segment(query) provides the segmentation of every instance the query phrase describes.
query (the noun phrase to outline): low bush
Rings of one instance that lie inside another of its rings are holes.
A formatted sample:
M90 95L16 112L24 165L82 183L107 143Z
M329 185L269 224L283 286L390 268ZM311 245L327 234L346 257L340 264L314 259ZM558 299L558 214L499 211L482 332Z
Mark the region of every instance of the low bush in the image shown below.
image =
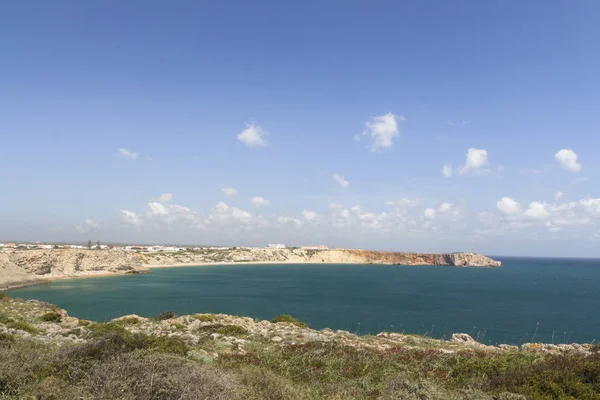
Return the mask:
M9 333L0 332L0 342L6 342L4 343L10 342L14 342L15 340L15 339L14 335L8 334Z
M151 349L160 352L181 355L186 355L189 350L188 346L182 338L174 336L154 336L128 332L122 325L113 322L107 323L94 324L88 327L91 337L96 340L90 342L87 351L92 358L104 358L110 355L118 353L128 352L141 349Z
M280 315L274 318L273 318L272 322L275 323L282 322L292 324L299 327L304 328L308 327L309 326L305 323L300 321L290 315L284 314L285 315Z
M244 328L240 326L236 325L229 325L216 324L210 325L202 326L198 328L198 332L200 333L204 332L209 333L217 333L226 336L240 337L248 335L248 331Z
M216 320L216 318L214 315L210 314L197 314L193 316L193 318L201 322L212 322Z
M112 322L116 324L127 325L136 325L140 323L140 321L138 318L134 317L125 317L127 318L122 318L116 321L114 321Z
M59 323L62 321L62 317L61 314L54 312L49 312L40 317L41 320L47 322L54 322Z
M174 312L169 310L162 313L155 317L155 320L161 321L163 320L167 320L177 318L177 316Z
M3 293L0 293L0 301L4 301L10 299L10 298L7 294Z

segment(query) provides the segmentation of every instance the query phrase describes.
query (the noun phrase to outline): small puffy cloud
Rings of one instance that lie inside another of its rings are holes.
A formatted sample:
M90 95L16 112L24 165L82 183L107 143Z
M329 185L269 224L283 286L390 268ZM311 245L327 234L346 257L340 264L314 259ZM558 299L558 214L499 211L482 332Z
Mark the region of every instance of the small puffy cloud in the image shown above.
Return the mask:
M250 147L263 147L267 145L264 138L269 134L257 125L253 123L248 123L243 131L237 135L237 139L241 142Z
M435 209L431 208L427 208L424 212L424 214L425 218L430 219L434 219L436 214L436 213Z
M293 224L299 227L302 225L302 221L296 218L283 216L279 216L276 221L280 224Z
M132 225L137 226L140 224L140 219L135 212L130 211L121 209L120 212L121 218L124 222Z
M311 221L315 220L317 216L317 213L311 210L303 210L302 213L302 215L305 220L310 222Z
M75 227L76 230L83 233L98 231L100 227L98 223L97 223L93 220L89 218L87 219L86 219L82 225L79 225Z
M344 177L338 174L333 174L333 178L340 186L341 187L345 189L346 188L348 188L349 184L349 182L348 181L344 179Z
M227 223L241 223L246 224L252 221L252 216L249 212L233 207L229 207L225 202L220 202L215 205L211 211L209 219L212 221L215 221Z
M557 191L554 196L555 200L557 200L561 199L564 195L565 194L561 191Z
M463 175L470 173L477 173L486 172L488 171L484 168L488 166L488 154L487 150L483 149L469 148L466 155L466 159L464 167L460 169L460 174Z
M507 197L502 197L497 203L497 208L503 213L508 215L513 214L519 213L521 210L521 205L517 202L511 198Z
M255 196L250 199L251 203L256 207L261 207L269 205L269 201L259 196Z
M162 193L156 200L160 203L165 203L171 201L173 197L172 193Z
M233 196L237 195L237 193L236 189L229 187L227 188L223 188L222 191L226 196Z
M135 160L139 158L139 154L135 152L133 152L123 148L118 148L116 154L116 156L123 158Z
M376 151L382 148L390 148L393 144L393 139L399 136L400 132L398 126L398 121L403 121L407 118L400 116L398 117L390 112L389 113L371 118L366 124L366 129L362 135L369 136L373 139L372 150Z
M560 163L563 168L572 172L579 172L583 166L578 161L578 156L573 150L569 149L562 149L555 154L556 160Z
M442 169L441 172L444 177L451 177L453 173L453 169L451 165L449 164L445 164Z
M539 202L531 202L528 209L524 213L525 216L534 219L546 219L551 215L547 209L546 204Z
M460 121L458 121L448 120L447 123L449 126L454 127L463 125L467 125L471 123L471 121L469 120L464 119Z

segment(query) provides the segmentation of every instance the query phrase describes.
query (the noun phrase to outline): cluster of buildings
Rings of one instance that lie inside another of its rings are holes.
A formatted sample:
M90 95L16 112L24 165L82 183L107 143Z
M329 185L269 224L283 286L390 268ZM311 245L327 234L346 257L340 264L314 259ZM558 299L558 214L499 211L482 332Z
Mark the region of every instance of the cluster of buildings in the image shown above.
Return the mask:
M216 250L230 250L239 248L246 249L260 249L260 247L186 247L170 246L154 245L150 246L130 245L103 245L99 243L91 243L87 245L65 244L24 243L0 243L0 251L9 251L39 249L83 249L106 250L117 250L137 252L168 252L191 251ZM299 248L305 250L327 250L329 246L321 245L313 245L311 246L300 246ZM296 248L281 244L277 244L269 243L266 248L271 249L279 249Z

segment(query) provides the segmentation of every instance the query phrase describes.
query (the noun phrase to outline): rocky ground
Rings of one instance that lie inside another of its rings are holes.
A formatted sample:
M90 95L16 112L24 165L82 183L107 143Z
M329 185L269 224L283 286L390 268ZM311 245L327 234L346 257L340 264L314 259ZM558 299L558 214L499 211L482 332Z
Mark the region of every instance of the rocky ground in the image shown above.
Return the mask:
M77 394L55 398L190 399L194 398L337 399L535 399L600 399L600 346L589 344L552 344L530 343L519 346L488 346L477 342L467 334L454 334L451 340L438 340L421 336L384 332L374 336L358 336L345 331L315 330L290 317L281 318L286 322L256 321L250 318L218 314L200 314L177 316L168 312L154 318L144 318L134 315L125 316L106 323L95 323L68 316L67 312L47 303L12 299L5 296L0 299L0 397L35 395L46 379L53 378L50 392L65 387L78 388ZM172 383L179 378L169 375L177 371L148 372L147 368L159 369L172 363L188 366L187 372L200 368L201 374L219 377L212 388L187 387L185 394L175 387L168 393L161 394L144 383L144 388L128 385L129 375L155 373ZM99 382L110 375L112 384L121 380L126 387L105 387ZM15 375L19 363L27 364L28 373ZM121 368L134 368L113 376L117 360ZM28 352L35 348L36 356Z

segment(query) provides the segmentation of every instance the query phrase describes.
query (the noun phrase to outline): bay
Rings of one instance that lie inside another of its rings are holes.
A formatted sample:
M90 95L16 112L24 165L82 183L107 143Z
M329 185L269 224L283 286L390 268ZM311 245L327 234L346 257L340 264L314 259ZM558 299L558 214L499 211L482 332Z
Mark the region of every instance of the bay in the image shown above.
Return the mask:
M361 334L375 334L384 330L427 335L438 338L448 338L454 332L465 332L485 344L518 344L535 341L553 343L591 342L600 340L600 259L497 258L503 262L502 268L468 268L454 267L312 264L243 264L153 269L152 274L53 281L49 284L11 290L11 296L46 301L65 309L73 316L98 321L105 321L127 314L136 314L149 317L169 309L180 315L198 313L221 313L267 319L283 314L290 314L318 329L329 327Z

